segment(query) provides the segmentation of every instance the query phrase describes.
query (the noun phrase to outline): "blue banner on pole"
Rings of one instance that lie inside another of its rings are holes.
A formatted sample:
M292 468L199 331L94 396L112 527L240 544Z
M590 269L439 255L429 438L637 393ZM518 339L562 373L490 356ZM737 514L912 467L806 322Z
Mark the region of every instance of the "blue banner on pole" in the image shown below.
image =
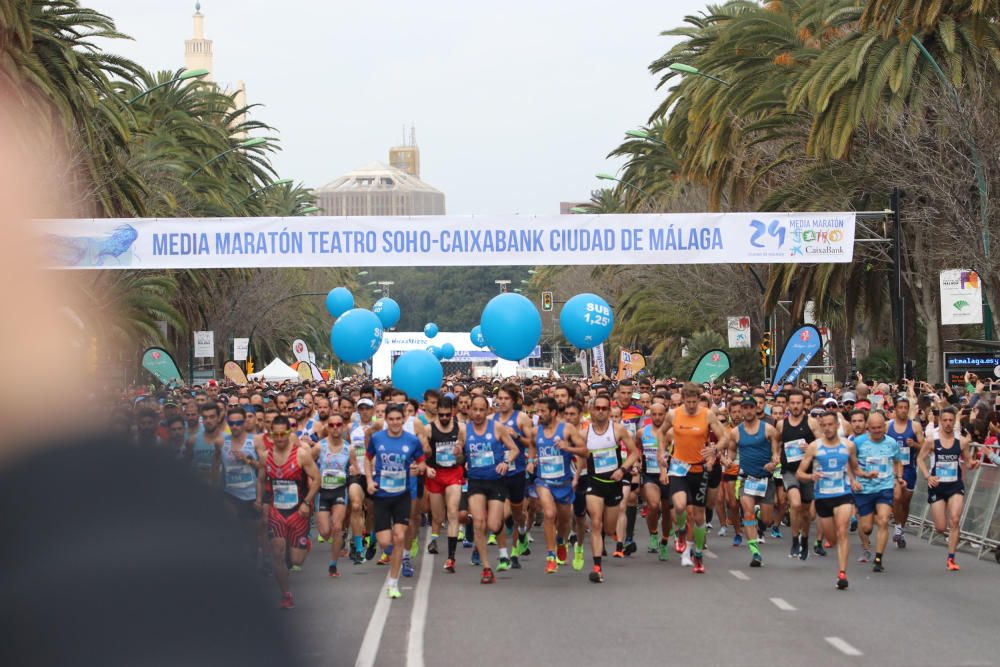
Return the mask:
M816 327L812 325L804 325L795 331L787 340L775 372L773 386L775 388L786 382L794 382L810 361L822 347L822 338Z

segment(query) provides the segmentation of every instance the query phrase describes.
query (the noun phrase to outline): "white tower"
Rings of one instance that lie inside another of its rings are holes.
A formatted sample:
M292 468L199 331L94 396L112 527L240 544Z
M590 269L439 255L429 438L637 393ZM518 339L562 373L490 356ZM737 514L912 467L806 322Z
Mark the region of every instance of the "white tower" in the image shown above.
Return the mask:
M193 18L193 38L185 41L185 68L189 70L194 69L206 69L210 73L202 80L213 80L213 67L212 40L204 38L203 22L204 18L200 11L200 2L196 2Z

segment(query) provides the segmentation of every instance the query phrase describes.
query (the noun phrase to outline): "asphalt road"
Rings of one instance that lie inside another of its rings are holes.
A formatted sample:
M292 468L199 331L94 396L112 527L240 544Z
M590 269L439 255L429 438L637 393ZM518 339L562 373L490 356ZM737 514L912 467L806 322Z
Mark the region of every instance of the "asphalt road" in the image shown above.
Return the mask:
M523 570L498 573L494 586L479 584L480 569L469 564L470 550L459 548L457 574L442 571L444 557L421 554L416 561L417 575L400 581L403 599L388 602L384 592L385 567L340 560L341 578L326 577L328 545L316 544L302 572L291 575L296 605L285 617L308 665L379 665L411 667L501 662L529 665L661 664L706 665L1000 665L997 631L1000 608L1000 567L992 560L959 553L960 573L946 571L944 547L909 536L907 550L890 547L885 557L886 573L876 574L856 561L861 547L853 534L848 591L835 590L836 564L832 549L827 557L810 556L806 562L787 558L789 540L768 540L762 547L764 568L750 569L748 549L731 547L729 538L710 537L705 575L692 574L672 551L668 564L645 552L646 534L641 518L637 531L640 551L627 559L605 558L606 583L598 585L587 580L590 563L579 573L566 564L554 575L545 575L541 528L534 528L535 555L522 558Z

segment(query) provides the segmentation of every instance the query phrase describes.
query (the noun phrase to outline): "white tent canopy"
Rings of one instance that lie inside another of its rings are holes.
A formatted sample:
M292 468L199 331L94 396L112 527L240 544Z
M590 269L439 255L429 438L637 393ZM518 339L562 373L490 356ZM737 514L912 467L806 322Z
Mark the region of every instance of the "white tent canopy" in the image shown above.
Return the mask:
M276 357L272 362L258 372L249 375L247 379L254 380L276 381L289 380L297 380L301 378L296 371Z

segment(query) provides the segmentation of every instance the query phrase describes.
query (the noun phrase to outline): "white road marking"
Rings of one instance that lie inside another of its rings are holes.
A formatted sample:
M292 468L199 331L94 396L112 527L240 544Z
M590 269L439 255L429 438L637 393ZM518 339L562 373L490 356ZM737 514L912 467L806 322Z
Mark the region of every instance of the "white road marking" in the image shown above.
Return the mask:
M706 548L703 552L705 556L706 556L710 559L717 559L718 555L711 551L707 549Z
M375 665L379 646L390 607L390 600L386 594L385 584L379 588L376 603L355 662L355 667L371 667ZM388 579L387 575L386 584Z
M435 555L427 552L425 546L425 551L420 568L411 615L408 640L407 661L407 667L424 667L424 638L430 586L435 566ZM430 540L430 530L428 530L428 544Z
M749 581L750 577L741 571L737 570L729 570L730 574L736 578L743 581Z
M770 601L782 611L796 611L796 607L795 607L783 599L781 598L771 597Z
M825 640L844 654L850 656L861 656L863 653L839 637L825 637Z

